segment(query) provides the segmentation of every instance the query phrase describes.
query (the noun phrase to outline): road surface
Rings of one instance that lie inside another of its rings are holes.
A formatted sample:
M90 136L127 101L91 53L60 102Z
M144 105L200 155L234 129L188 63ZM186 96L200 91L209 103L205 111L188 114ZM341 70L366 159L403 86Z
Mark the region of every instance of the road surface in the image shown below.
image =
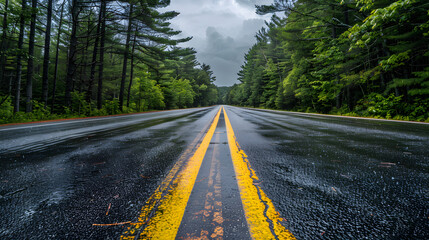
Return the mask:
M336 117L240 108L228 106L210 107L88 119L4 126L0 126L0 239L134 239L138 238L215 239L402 239L429 239L429 124L423 124Z

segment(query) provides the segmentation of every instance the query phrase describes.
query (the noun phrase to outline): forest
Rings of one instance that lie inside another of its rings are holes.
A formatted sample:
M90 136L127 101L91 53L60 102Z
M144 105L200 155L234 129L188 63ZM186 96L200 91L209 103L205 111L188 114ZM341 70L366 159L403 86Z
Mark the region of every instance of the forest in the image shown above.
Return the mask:
M402 120L429 121L429 1L423 0L275 0L273 4L256 6L258 14L274 14L271 19L256 35L257 43L245 54L245 62L238 75L240 83L230 88L223 99L227 104L265 108L355 116L362 116Z
M273 4L256 6L256 12L261 15L272 14L271 20L255 35L256 42L244 56L245 61L238 75L239 83L231 87L218 87L214 85L215 77L209 65L198 62L194 48L179 47L180 43L188 42L192 37L179 37L180 31L171 28L170 21L180 13L162 10L170 4L168 0L0 0L1 37L0 44L0 124L5 123L92 116L205 106L221 103L233 105L284 110L429 122L429 1L418 0L275 0Z
M189 41L191 37L179 38L180 31L171 28L170 21L177 16L179 12L162 10L170 4L170 0L4 0L0 0L1 38L0 55L0 123L21 122L62 118L94 116L138 112L160 109L173 109L212 105L218 102L218 90L214 84L215 78L210 66L197 61L195 49L178 47L178 44Z

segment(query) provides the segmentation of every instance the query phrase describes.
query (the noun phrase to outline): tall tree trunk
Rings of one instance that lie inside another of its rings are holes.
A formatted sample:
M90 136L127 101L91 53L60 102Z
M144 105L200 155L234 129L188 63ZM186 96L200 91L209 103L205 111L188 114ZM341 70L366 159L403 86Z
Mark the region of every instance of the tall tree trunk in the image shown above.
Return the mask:
M86 54L90 51L87 50L89 49L90 41L90 37L92 33L91 21L86 21L87 23L87 34L85 46L82 50L81 59L83 59L84 60L79 63L82 65L80 69L78 88L78 92L81 93L84 91L84 86L87 82L86 80L90 81L89 80L87 77L87 74L86 69L88 65L87 58ZM92 10L90 14L91 16L92 14ZM74 86L73 89L75 89Z
M9 0L6 0L4 6L3 20L2 29L2 34L0 52L1 52L0 61L0 87L2 91L3 88L8 89L10 86L10 84L5 84L6 82L5 72L6 58L5 50L6 50L7 27L8 23L7 22L8 6ZM4 85L9 85L7 86Z
M346 87L346 99L348 106L348 107L350 111L354 108L353 107L351 96L351 92L350 91L351 87L349 83ZM344 19L344 23L347 25L349 25L349 9L346 3L345 6L343 8Z
M9 80L8 84L8 88L7 92L9 96L10 95L12 94L12 89L13 77L14 77L13 73L10 73L9 77L8 75L8 82Z
M347 4L343 7L344 19L344 23L347 25L349 25L349 9L347 5Z
M385 38L380 42L382 42L381 46L382 46L383 55L389 58L391 55L391 54L387 46L387 42ZM386 80L388 81L386 83L391 81L395 78L392 71L388 71L390 72L386 72L386 75L390 78ZM398 87L396 85L394 86L395 96L399 96L400 95ZM380 29L381 33L382 33L383 29Z
M98 21L96 32L96 37L93 50L92 60L91 64L90 77L86 97L87 102L90 103L92 95L93 85L94 82L97 59L97 54L100 35L100 31L102 18L102 6L100 6L100 9Z
M341 90L337 95L335 100L336 108L340 108L341 106ZM331 35L332 39L336 39L337 37L337 32L335 24L332 24L331 29ZM339 84L339 76L337 75L335 76L336 80L336 84ZM331 6L332 14L333 16L335 11L335 10L334 6Z
M62 25L63 19L63 15L64 5L62 5L61 8L60 20L59 23L57 37L56 50L55 61L55 65L53 81L52 95L51 108L51 112L55 111L54 110L55 98L56 91L56 87L58 72L58 66L59 52L59 48L61 32Z
M21 63L22 57L23 42L24 38L25 18L24 14L26 10L26 0L22 0L21 14L20 19L20 27L18 41L18 50L19 52L17 56L17 63L15 87L14 109L14 113L19 112L20 104L20 93L21 87L22 67L22 61Z
M32 84L33 86L34 64L34 52L35 36L36 22L36 18L37 0L32 0L31 19L30 27L29 42L28 54L27 71L26 93L26 111L27 113L32 111L32 103L33 89Z
M77 67L76 61L77 45L77 38L76 34L77 34L79 12L78 0L72 0L72 7L71 11L72 15L72 29L70 39L68 59L68 64L66 80L65 99L65 104L66 108L71 106L71 92L73 91L73 87L75 74Z
M105 25L106 21L105 17L106 13L106 2L105 0L101 0L101 8L102 20L100 32L101 33L100 40L100 53L99 68L98 81L97 102L97 108L100 109L102 108L102 91L103 75L104 59L104 55L105 35L105 29L106 31Z
M130 73L130 80L128 88L127 99L127 107L129 107L130 98L132 82L133 82L134 64L134 55L136 42L136 38L137 34L134 34L134 36L132 48L131 52ZM137 26L136 28L136 33L137 31Z
M50 52L50 42L52 14L52 0L48 0L47 15L47 22L45 36L44 57L43 64L42 85L42 96L44 104L45 109L46 108L48 103L48 72Z
M127 64L129 52L129 48L130 38L132 27L132 19L133 5L131 2L129 12L128 25L126 41L125 49L124 54L124 59L123 63L122 76L120 89L119 100L119 105L121 112L123 109L124 92L125 86L126 74L127 68Z

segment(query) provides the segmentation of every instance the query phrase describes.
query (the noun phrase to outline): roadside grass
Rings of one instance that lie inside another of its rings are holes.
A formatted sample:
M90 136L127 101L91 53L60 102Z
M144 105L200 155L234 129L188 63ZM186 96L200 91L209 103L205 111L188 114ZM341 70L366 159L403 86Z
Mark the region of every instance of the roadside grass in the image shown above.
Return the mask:
M111 101L106 101L102 109L97 109L96 107L82 104L82 105L73 106L73 109L63 108L57 111L62 113L52 113L49 107L44 108L44 105L36 101L33 101L33 111L28 113L22 112L18 112L14 113L12 104L10 102L0 105L0 125L27 123L36 122L45 122L61 120L79 119L99 117L115 116L122 115L145 113L161 111L166 111L162 109L138 109L124 106L122 111L119 110L119 106L117 100L113 100Z

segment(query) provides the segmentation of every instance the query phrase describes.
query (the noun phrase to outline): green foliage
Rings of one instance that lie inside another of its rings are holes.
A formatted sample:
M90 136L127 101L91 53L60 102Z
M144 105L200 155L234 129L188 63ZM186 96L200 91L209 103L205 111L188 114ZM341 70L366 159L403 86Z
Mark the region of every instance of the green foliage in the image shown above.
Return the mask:
M85 93L79 93L78 91L74 91L71 93L72 99L72 106L70 110L70 114L72 112L77 113L78 116L85 116L90 115L91 109L91 108L88 102L86 102L85 97Z
M23 8L20 1L10 1L6 10L4 1L0 1L0 21L6 26L1 29L0 50L0 96L11 95L8 99L0 97L0 101L6 99L0 106L0 123L20 122L62 118L95 116L146 111L150 110L208 106L219 102L218 90L214 84L215 78L210 66L197 61L195 49L189 48L181 48L176 45L190 40L190 37L176 38L180 32L171 28L169 21L180 13L173 11L159 11L169 5L170 1L123 1L118 5L111 1L71 1L62 8L63 2L53 1L52 31L50 40L43 47L45 31L36 31L35 36L37 44L33 55L29 56L30 41L27 33L32 11L37 15L36 29L45 29L48 19L48 3L37 9L29 8L29 1ZM29 70L26 63L29 58L34 59L33 91L34 109L31 113L14 112L13 105L16 100L21 111L27 94L24 90ZM46 46L51 46L47 58L50 62L47 69L47 81L42 80L42 71L46 74L44 66L44 50ZM20 48L18 42L22 18L24 27L22 36L24 44ZM19 81L21 91L14 91ZM55 75L55 97L52 93ZM23 56L19 65L17 61L18 56ZM58 65L54 60L58 52ZM4 21L4 14L7 14L7 22ZM22 64L22 71L17 71ZM104 24L109 26L102 30Z
M49 108L45 108L43 104L35 100L32 101L33 111L28 113L21 112L13 113L13 106L12 102L8 97L3 103L0 107L0 124L25 122L40 121L60 118L62 117L51 113Z
M6 119L9 119L13 114L13 108L12 101L10 97L11 96L0 96L0 101L2 101L1 105L0 106L0 115L2 123L4 123Z
M416 78L398 79L394 79L389 85L387 89L391 89L397 87L407 87L408 89L408 93L412 96L418 95L425 96L429 95L429 66L422 71L417 71L412 73L415 77Z
M403 96L396 97L393 93L386 97L385 98L382 94L372 93L360 100L359 100L358 104L354 109L359 115L391 119L404 120L410 120L425 121L429 116L429 99L414 98L411 103L404 103Z
M221 104L226 104L227 102L227 96L230 91L232 87L219 87L217 88L218 92L218 102L216 103Z
M183 79L174 79L172 82L171 87L171 91L173 92L173 96L174 102L173 100L174 105L172 106L175 106L179 108L186 108L192 106L192 105L194 101L195 92L193 90L189 80Z
M385 97L380 94L375 93L371 93L366 97L358 102L358 106L356 107L356 111L361 112L365 116L377 116L385 118L390 118L400 113L401 109L401 100L403 96L395 97L394 94L390 94L389 96Z
M429 4L423 0L381 0L377 1L369 0L343 1L335 0L322 1L318 0L298 0L293 2L277 1L267 6L257 6L257 11L261 14L280 11L285 13L283 20L276 16L256 36L257 42L245 56L245 62L239 74L241 84L233 86L227 95L226 101L230 104L248 106L351 115L355 115L423 121L428 120L427 105L429 94L429 20Z
M156 81L149 79L147 75L140 78L135 78L134 81L135 84L132 87L131 91L133 104L131 108L135 108L135 111L139 112L156 109L164 109L165 107L164 98L163 93L160 86L156 84Z
M33 111L29 113L26 114L32 119L43 120L53 119L52 118L49 108L45 108L43 104L38 102L35 100L32 101Z
M106 100L103 106L103 107L108 115L112 115L120 113L119 103L119 99L115 98L111 100Z

